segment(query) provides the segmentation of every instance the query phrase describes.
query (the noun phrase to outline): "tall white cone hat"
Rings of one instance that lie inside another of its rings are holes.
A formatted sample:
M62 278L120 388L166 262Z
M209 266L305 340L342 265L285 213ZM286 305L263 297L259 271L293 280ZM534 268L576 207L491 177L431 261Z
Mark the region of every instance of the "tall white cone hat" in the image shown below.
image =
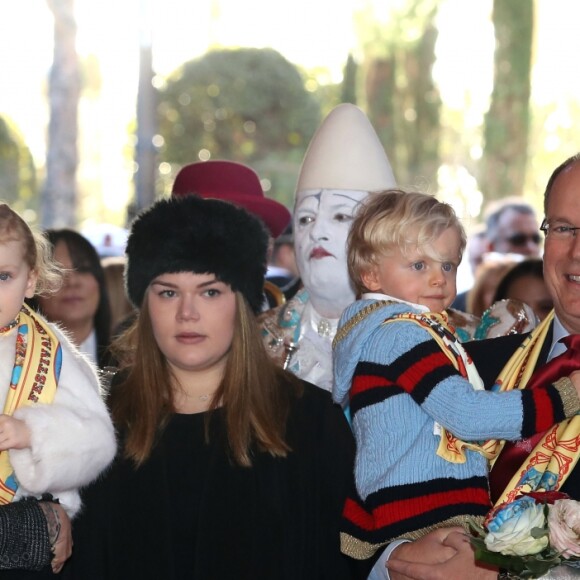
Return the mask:
M344 103L336 107L327 115L311 140L303 161L296 189L297 193L304 190L321 189L359 190L372 192L396 187L396 183L388 157L374 129L364 112L355 105Z

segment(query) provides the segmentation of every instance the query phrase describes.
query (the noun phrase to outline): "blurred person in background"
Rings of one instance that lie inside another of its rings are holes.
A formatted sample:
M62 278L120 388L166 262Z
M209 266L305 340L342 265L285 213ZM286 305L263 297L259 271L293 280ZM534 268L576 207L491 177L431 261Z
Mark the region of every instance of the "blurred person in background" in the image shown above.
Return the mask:
M538 318L541 322L549 313L553 307L553 302L544 279L543 270L543 260L540 258L530 258L524 260L510 268L499 282L495 295L493 299L494 302L505 299L517 299L527 304L531 307Z
M536 212L532 206L519 197L511 197L491 203L485 212L486 217L484 229L477 231L468 244L468 256L473 269L485 259L487 254L508 254L526 257L541 257L541 239ZM472 288L459 293L451 308L471 313L481 310L481 288L478 288L478 297L469 298ZM474 270L474 290L478 270ZM488 293L493 281L490 277L490 284L486 286ZM470 247L473 242L473 265ZM485 299L486 304L490 301Z
M487 251L505 254L511 253L529 257L539 257L541 253L541 236L539 230L539 223L534 209L531 205L520 198L511 197L492 204L487 211L486 224Z
M111 311L105 281L104 273L98 253L92 244L82 235L75 230L65 228L47 230L45 234L51 245L54 259L65 271L64 282L59 291L49 296L35 296L30 304L39 310L49 321L58 323L67 333L69 337L81 352L101 368L107 365L111 331Z
M501 280L508 270L521 260L520 256L509 254L504 255L502 254L492 253L485 255L483 262L477 268L473 287L468 293L467 297L466 312L480 318L481 318L484 312L493 304L496 291Z
M466 252L466 258L469 268L468 267L472 285L477 268L480 265L487 250L487 242L485 224L480 224L472 230L468 237ZM451 306L452 308L463 312L467 312L467 296L470 290L465 290L458 293ZM458 283L461 272L462 263L458 276Z
M469 237L467 249L467 257L472 274L475 273L476 269L481 263L487 247L487 242L486 229L484 224L479 224L474 230Z
M289 224L281 235L273 240L273 246L271 251L266 274L266 280L276 284L282 291L287 300L293 297L300 287L301 281L296 262L292 224Z

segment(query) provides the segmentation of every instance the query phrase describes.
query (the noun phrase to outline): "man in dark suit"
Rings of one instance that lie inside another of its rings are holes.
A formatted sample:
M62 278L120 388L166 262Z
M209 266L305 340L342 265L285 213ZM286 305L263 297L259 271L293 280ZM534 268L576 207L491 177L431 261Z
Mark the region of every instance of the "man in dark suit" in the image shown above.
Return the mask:
M545 338L536 368L567 349L558 340L570 334L580 334L580 229L580 153L567 160L554 171L546 188L544 200L545 218L540 229L545 232L544 276L554 304L555 318ZM389 560L390 578L396 580L402 578L460 580L467 578L478 580L497 578L497 570L490 570L474 563L473 554L469 541L463 534L440 529L414 542L402 544L393 550ZM525 337L517 335L464 344L472 356L486 385L492 384L506 362L522 342ZM580 464L578 462L560 490L570 495L573 499L580 500ZM492 469L490 480L497 476Z

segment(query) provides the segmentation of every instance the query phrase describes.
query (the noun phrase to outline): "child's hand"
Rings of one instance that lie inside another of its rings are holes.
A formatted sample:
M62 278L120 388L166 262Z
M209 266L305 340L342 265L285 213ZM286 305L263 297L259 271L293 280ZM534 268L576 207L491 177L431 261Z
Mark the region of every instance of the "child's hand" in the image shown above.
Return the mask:
M21 449L30 447L30 441L31 435L30 430L24 421L12 417L7 415L0 415L0 450L15 449Z

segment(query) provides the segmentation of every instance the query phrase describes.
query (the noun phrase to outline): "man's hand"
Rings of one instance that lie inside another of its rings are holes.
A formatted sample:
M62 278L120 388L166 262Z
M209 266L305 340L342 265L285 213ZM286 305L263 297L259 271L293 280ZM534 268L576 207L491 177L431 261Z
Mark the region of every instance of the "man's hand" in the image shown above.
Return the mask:
M7 415L0 415L0 450L15 449L21 449L30 447L30 443L31 435L30 430L24 421L12 417Z
M473 549L463 528L439 528L416 541L409 543L403 544L394 551L387 563L391 580L466 580L497 580L498 570L475 563Z

